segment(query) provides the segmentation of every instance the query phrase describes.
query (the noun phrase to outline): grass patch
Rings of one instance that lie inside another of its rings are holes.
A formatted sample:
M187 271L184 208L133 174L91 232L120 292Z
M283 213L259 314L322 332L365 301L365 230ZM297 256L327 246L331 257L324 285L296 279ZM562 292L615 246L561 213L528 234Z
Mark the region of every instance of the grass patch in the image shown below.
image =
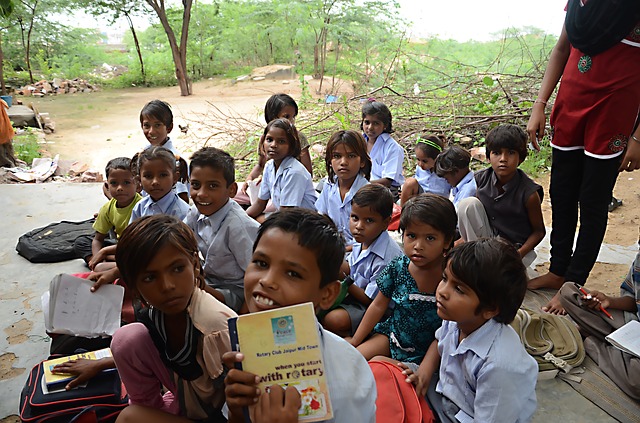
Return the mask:
M41 149L38 140L38 136L29 127L21 134L19 134L14 137L13 142L15 156L29 165L32 163L34 158L42 157Z

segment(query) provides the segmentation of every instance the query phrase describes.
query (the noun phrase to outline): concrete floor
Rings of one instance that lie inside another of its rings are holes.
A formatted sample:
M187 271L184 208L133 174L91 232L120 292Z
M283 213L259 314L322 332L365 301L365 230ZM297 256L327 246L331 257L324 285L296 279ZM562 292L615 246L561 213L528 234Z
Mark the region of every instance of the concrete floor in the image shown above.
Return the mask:
M19 396L29 371L33 365L48 356L49 340L44 331L44 324L40 301L41 294L48 289L49 282L57 273L72 273L86 271L84 264L79 260L50 264L32 264L17 254L15 248L18 237L32 229L63 220L79 221L91 217L105 201L99 184L49 183L25 185L0 185L0 197L4 206L0 222L0 320L5 336L0 337L0 419L18 413ZM608 422L616 421L584 398L563 381L555 379L539 382L537 390L539 407L533 421L538 423L561 422ZM538 260L546 260L548 255L543 244Z

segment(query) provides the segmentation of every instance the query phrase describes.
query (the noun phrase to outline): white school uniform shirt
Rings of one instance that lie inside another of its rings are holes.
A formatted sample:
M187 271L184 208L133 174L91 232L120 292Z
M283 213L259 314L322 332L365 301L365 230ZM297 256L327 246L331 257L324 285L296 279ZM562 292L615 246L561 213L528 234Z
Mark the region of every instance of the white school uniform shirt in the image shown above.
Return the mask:
M262 200L266 200L271 199L274 206L277 210L281 207L300 207L309 209L315 211L315 204L317 197L312 181L311 176L305 167L295 157L287 156L281 163L276 173L273 158L266 163L258 197Z
M538 373L538 366L535 360L527 353L513 328L490 319L459 343L459 329L456 322L444 320L441 327L435 333L441 358L440 371L436 391L446 397L461 409L455 416L460 423L475 422L499 423L506 422L522 423L530 421L535 412L537 403L535 390Z
M403 170L404 154L404 150L388 133L384 133L378 136L369 154L372 162L371 176L370 180L375 180L383 178L387 178L392 180L392 186L397 187L401 186L404 182ZM365 139L368 140L367 134L363 134Z
M134 206L129 223L143 216L161 214L173 215L183 221L189 210L189 205L178 196L178 194L173 191L169 191L166 195L156 202L148 195L144 197Z
M252 256L252 248L257 235L259 224L252 218L233 200L229 199L227 203L216 212L209 216L202 215L195 205L191 207L184 221L195 233L199 251L204 261L203 267L206 279L215 288L230 285L243 287L244 274Z
M337 181L337 176L333 183L329 183L324 186L323 190L315 204L315 206L318 212L329 216L343 235L345 239L346 245L352 245L355 241L350 231L349 224L350 220L351 206L353 197L360 188L370 183L360 172L356 177L352 185L342 201L340 197L340 192L339 185Z
M354 243L352 252L347 259L350 269L350 275L354 281L354 284L364 290L368 297L373 299L378 293L377 277L390 261L404 253L399 245L389 235L387 231L383 231L373 243L363 252L361 243Z
M449 198L452 187L449 184L444 178L440 177L434 172L422 169L420 166L416 166L415 178L424 191L440 195Z

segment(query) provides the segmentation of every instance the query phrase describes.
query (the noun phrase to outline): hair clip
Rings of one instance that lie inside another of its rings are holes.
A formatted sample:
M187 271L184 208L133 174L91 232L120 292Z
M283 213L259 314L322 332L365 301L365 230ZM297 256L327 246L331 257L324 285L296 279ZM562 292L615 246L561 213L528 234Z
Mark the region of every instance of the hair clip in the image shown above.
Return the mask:
M322 227L323 232L324 232L331 236L335 238L339 238L340 236L340 232L333 228L329 225L327 224Z
M442 147L433 141L428 139L423 139L419 137L418 136L417 143L423 143L434 148L439 152L442 152Z
M371 97L370 97L366 100L370 102L375 102L376 100L375 98Z

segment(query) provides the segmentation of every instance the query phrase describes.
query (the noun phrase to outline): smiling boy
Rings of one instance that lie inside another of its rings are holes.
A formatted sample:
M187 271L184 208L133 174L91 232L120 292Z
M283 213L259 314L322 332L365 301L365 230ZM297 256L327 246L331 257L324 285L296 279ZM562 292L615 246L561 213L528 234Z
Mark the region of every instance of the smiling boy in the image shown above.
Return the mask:
M245 211L232 199L238 189L235 180L234 160L228 153L213 147L204 147L193 154L190 164L191 182L190 196L195 204L191 207L184 221L195 233L199 251L204 260L203 267L207 284L213 289L209 291L218 299L237 312L241 309L244 302L243 280L245 271L250 261L252 248L258 229L258 223L247 215Z
M475 180L477 185L476 196L464 200L458 205L459 228L463 240L470 241L483 237L499 236L514 244L528 267L536 257L534 249L544 237L546 232L541 209L541 203L544 193L542 187L529 178L518 166L524 161L527 155L527 135L521 128L515 125L508 124L495 127L486 137L486 148L489 155L491 167L475 173Z
M252 260L245 274L245 300L250 313L309 302L313 302L317 310L326 309L332 305L340 289L338 274L345 250L343 239L333 222L326 216L300 208L291 208L277 212L268 217L259 230L254 248ZM376 387L372 372L361 354L347 342L318 325L327 380L334 417L331 422L343 423L360 422L367 423L375 421ZM242 406L250 406L252 414L264 398L256 387L256 375L232 368L225 379L225 391L229 413L229 422L243 422ZM232 352L223 356L224 364L231 368L235 362L242 362L242 353ZM289 407L297 410L300 402Z

